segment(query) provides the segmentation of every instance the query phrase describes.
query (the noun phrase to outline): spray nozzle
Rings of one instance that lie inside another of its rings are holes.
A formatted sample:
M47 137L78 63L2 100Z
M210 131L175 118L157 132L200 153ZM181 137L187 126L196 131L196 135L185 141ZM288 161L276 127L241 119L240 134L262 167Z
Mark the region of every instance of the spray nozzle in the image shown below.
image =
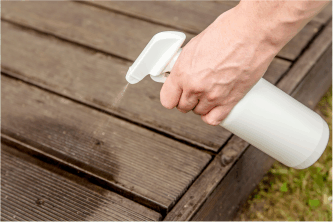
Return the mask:
M170 71L175 63L181 51L180 47L183 43L186 37L184 33L180 32L172 31L166 31L155 34L141 53L129 69L126 75L126 79L129 83L133 84L137 83L142 80L145 76L149 74L154 81L159 82L164 82L167 77L163 74Z

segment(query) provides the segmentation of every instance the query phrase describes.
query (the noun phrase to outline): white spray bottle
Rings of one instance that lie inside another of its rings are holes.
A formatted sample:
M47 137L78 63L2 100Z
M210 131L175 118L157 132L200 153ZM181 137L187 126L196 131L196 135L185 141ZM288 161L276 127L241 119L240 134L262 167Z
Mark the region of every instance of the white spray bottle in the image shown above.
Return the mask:
M319 115L296 100L269 82L262 78L252 88L236 105L220 125L244 140L287 166L299 169L307 168L316 162L322 154L326 147L329 137L329 129L327 124ZM178 57L181 51L180 47L183 43L186 37L183 32L168 31L158 33L153 37L128 71L125 79L132 84L139 83L148 73L155 82L164 82L167 77L165 73L170 72Z

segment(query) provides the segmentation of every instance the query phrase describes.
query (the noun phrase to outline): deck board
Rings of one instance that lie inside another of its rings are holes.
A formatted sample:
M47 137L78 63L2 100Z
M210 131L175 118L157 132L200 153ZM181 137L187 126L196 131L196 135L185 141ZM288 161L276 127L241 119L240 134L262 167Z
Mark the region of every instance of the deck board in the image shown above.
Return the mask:
M217 16L230 9L234 7L233 6L212 1L190 1L186 2L182 1L160 1L156 2L146 1L129 2L125 1L97 1L88 3L91 5L101 6L105 8L116 12L125 14L130 16L134 16L139 19L143 19L181 30L195 34L199 33L215 20Z
M1 215L1 220L95 220L158 220L162 217L160 214L142 206L115 193L88 183L83 179L73 175L32 157L20 152L5 144L1 144L1 197L1 206L2 210Z
M113 12L108 11L87 5L74 2L3 2L1 14L2 18L43 32L52 34L67 40L80 44L129 60L134 61L138 56L151 38L155 34L162 31L166 31L165 26L150 23ZM187 41L194 36L187 33Z
M313 18L313 20L314 20L323 24L326 24L332 17L332 3L330 0L330 2L321 12L320 11L318 15Z
M180 30L188 29L193 33L197 34L204 29L222 13L232 7L224 4L219 4L215 7L216 2L207 2L148 2L131 7L139 3L131 2L106 2L92 3L101 5L112 10L106 10L88 5L75 2L3 2L2 14L2 18L26 26L75 42L115 55L134 61L152 36L158 32L171 29L168 27L137 19L139 17L174 27L175 30ZM318 18L306 25L301 32L292 39L278 54L280 57L292 60L296 59L300 53L319 30L325 20L331 17L332 12L326 9L325 13L320 14ZM114 9L137 17L135 18L113 12ZM185 43L191 39L194 35L187 33L187 39ZM147 13L147 9L148 5L153 8L152 12ZM201 10L198 16L198 8L203 8L208 10ZM178 21L172 22L175 17L180 17ZM182 10L181 16L177 8ZM194 7L199 3L201 7ZM174 9L171 5L177 5ZM162 12L162 14L153 12ZM55 12L54 8L58 8Z
M332 20L326 26L322 32L312 43L307 49L299 60L292 66L290 70L284 78L280 81L278 86L285 92L289 94L295 88L308 72L311 67L313 67L317 60L323 53L332 43Z
M13 138L35 147L48 154L91 173L103 178L113 186L113 188L155 209L167 211L174 204L200 172L210 159L210 155L142 128L66 99L2 75L2 95L2 106L7 108L2 109L2 133Z
M273 162L271 158L221 127L205 125L199 116L189 113L185 115L175 110L167 110L161 106L159 99L161 84L155 83L148 77L138 84L129 86L123 98L116 107L113 103L126 84L125 75L128 69L154 34L161 31L172 30L184 31L187 36L186 42L205 28L220 14L238 4L234 1L177 2L92 2L2 2L1 7L2 22L1 26L2 56L2 140L1 183L2 187L1 220L159 220L166 216L163 220L231 220L236 211ZM332 45L331 26L332 8L331 3L300 31L280 52L268 69L264 77L311 108L332 82L331 69ZM226 165L220 163L223 155L232 155L232 161ZM215 153L197 149L191 146L208 150Z
M201 1L179 2L161 1L163 2L139 2L117 1L95 1L88 4L91 4L101 6L108 9L134 16L138 18L142 18L159 23L164 25L173 27L177 29L184 30L194 34L198 34L211 24L220 14L234 7L234 5L229 5L230 3L223 1L214 2L212 1ZM328 5L315 19L306 25L278 54L280 57L291 60L295 60L300 54L307 44L319 30L321 26L331 18L332 13Z
M50 90L89 105L105 110L123 118L136 122L183 141L217 152L232 134L228 131L218 126L210 126L204 123L199 116L192 113L184 114L175 109L170 111L166 109L160 104L159 95L161 84L154 82L148 77L138 84L129 86L123 98L117 106L113 107L113 102L126 83L124 76L131 63L110 57L52 38L21 29L6 22L2 22L2 51L3 55L2 62L2 71ZM291 63L280 59L275 58L263 78L271 82L276 82L288 69Z

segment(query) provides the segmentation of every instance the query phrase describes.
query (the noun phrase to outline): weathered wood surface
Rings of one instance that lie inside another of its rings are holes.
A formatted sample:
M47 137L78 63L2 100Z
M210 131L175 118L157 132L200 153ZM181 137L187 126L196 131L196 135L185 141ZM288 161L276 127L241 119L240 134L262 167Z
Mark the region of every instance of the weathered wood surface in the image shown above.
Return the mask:
M148 77L138 84L129 86L123 98L116 108L112 104L127 82L124 77L131 63L86 50L63 41L23 30L5 22L2 22L2 51L3 55L2 62L2 71L65 96L97 108L105 110L116 115L149 127L177 139L217 152L232 134L228 131L220 127L210 126L202 122L201 118L193 113L183 114L176 110L167 110L160 104L159 95L161 84L154 82ZM274 59L267 71L264 78L271 82L277 81L287 70L291 63L280 59Z
M246 149L250 145L234 135L222 150L212 161L170 212L164 220L223 220L232 220L240 206L247 198L258 183L274 162L272 158L252 146ZM292 67L300 72L292 74L300 76L302 78L292 78L288 81L284 81L284 78L288 78L293 69L291 69L283 79L279 82L278 86L290 94L296 99L309 107L313 109L316 103L327 90L331 84L332 73L330 60L332 60L331 47L332 42L331 23L320 33L317 39L310 45L299 60ZM304 66L303 56L315 61L310 63L302 69L299 69ZM308 101L314 101L310 104ZM310 95L309 97L302 95ZM308 56L311 53L312 57Z
M162 31L166 31L166 27L133 18L112 12L76 2L53 2L41 1L39 2L2 2L2 8L1 15L3 19L12 21L24 26L30 27L43 32L52 34L61 38L96 49L100 51L133 61L136 59L153 35ZM194 36L187 33L187 42Z
M86 180L62 170L57 167L32 157L2 143L1 146L1 220L22 220L27 221L32 220L36 221L47 220L74 220L78 221L89 220L106 220L110 221L117 220L143 221L148 220L158 220L162 218L160 214L141 205L125 198L120 195L97 186Z
M322 33L318 36L304 53L298 61L292 66L290 70L287 74L278 84L279 88L281 88L286 93L290 94L291 92L304 76L308 73L309 69L313 67L323 53L329 46L332 42L332 22L330 22L324 29Z
M299 84L294 92L294 95L297 100L300 101L309 108L313 108L315 104L317 104L320 100L322 98L317 95L322 95L326 92L328 87L332 84L332 75L328 75L327 73L332 73L332 42L325 51L321 56L321 57L311 69L302 82ZM311 91L307 89L312 89Z
M93 2L81 2L84 3L88 3L92 5L100 6L106 9L141 19L145 19L147 21L156 23L175 29L175 28L181 30L194 34L198 34L211 24L217 17L217 16L234 7L234 6L227 4L223 4L223 2L205 1L160 1L156 2L148 1L138 1L134 2L122 1L95 1Z
M313 18L313 20L319 22L323 24L327 23L331 18L332 16L332 3L330 0L330 2L318 15Z
M22 145L20 149L40 158L46 157L54 164L66 166L68 170L87 178L141 204L152 208L165 214L186 190L184 195L164 220L190 220L232 219L239 206L247 197L271 165L273 160L253 147L235 136L228 143L217 155L197 179L195 179L209 161L210 155L141 128L143 126L175 139L217 152L231 135L228 131L224 131L219 127L211 127L203 124L199 117L192 113L184 115L174 110L170 111L163 108L159 102L159 90L161 85L154 83L148 78L139 84L130 86L119 106L113 108L112 103L126 82L124 77L128 68L154 34L172 28L187 31L188 40L207 26L210 19L215 19L212 12L217 13L217 8L233 6L235 2L221 3L209 12L197 10L194 6L201 4L201 8L209 8L216 3L187 3L193 5L186 9L185 3L177 2L179 8L183 7L183 14L174 13L169 3L151 3L157 12L164 7L167 12L161 14L162 21L153 13L142 12L142 6L125 8L124 2L102 3L97 7L89 5L98 3L56 2L10 2L3 2L2 17L6 22L2 22L2 69L6 74L42 88L48 92L7 77L2 77L3 107L10 107L7 112L2 111L3 120L2 129L5 140ZM327 66L331 52L327 47L331 47L331 41L328 43L327 29L307 48L308 43L331 17L332 11L328 7L317 16L280 52L279 56L291 60L299 59L277 86L290 93L295 89L294 96L311 106L327 88L331 76L327 76L327 72L332 71ZM264 77L275 84L288 69L291 63L281 59L275 59ZM139 127L124 121L108 116L105 112L139 125ZM197 20L182 21L187 16ZM180 21L172 22L178 14ZM253 168L257 168L257 173L253 176ZM149 219L154 219L160 215L154 215ZM304 49L302 57L298 58ZM3 216L10 216L7 212ZM134 145L134 140L139 142Z
M66 99L2 75L2 133L23 142L33 146L55 157L62 159L70 165L74 165L93 174L103 178L112 185L114 189L155 209L167 211L172 206L201 171L210 159L210 155L142 128Z
M185 194L167 215L164 219L166 221L187 221L191 219L200 208L205 201L209 196L215 190L217 185L225 176L236 161L244 151L249 145L248 143L236 136L232 136L232 137L219 154L215 156L213 160L198 178L191 186ZM227 156L231 158L229 165L225 160L222 166L222 156ZM233 200L227 200L227 203L229 203Z
M139 2L117 1L94 1L88 3L90 4L97 5L110 10L123 13L134 17L141 18L174 28L186 31L194 34L198 34L211 24L219 15L235 6L237 2L230 4L230 2L220 1L215 2L211 1L173 2L168 1L156 2ZM320 27L330 19L332 13L328 5L323 12L320 14L312 21L304 27L298 35L297 35L279 52L278 56L291 60L295 60L307 44L314 36L318 31Z

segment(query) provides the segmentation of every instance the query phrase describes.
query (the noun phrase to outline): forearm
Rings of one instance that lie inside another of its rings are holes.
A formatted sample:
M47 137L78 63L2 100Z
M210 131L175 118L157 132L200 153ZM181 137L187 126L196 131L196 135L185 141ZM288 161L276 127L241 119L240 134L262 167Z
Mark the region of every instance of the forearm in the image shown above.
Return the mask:
M244 20L244 24L249 27L260 36L264 38L279 50L292 38L316 15L321 11L323 7L327 5L330 1L315 1L311 0L305 1L293 1L271 0L266 1L262 0L258 1L246 0L242 0L237 7L237 10Z

